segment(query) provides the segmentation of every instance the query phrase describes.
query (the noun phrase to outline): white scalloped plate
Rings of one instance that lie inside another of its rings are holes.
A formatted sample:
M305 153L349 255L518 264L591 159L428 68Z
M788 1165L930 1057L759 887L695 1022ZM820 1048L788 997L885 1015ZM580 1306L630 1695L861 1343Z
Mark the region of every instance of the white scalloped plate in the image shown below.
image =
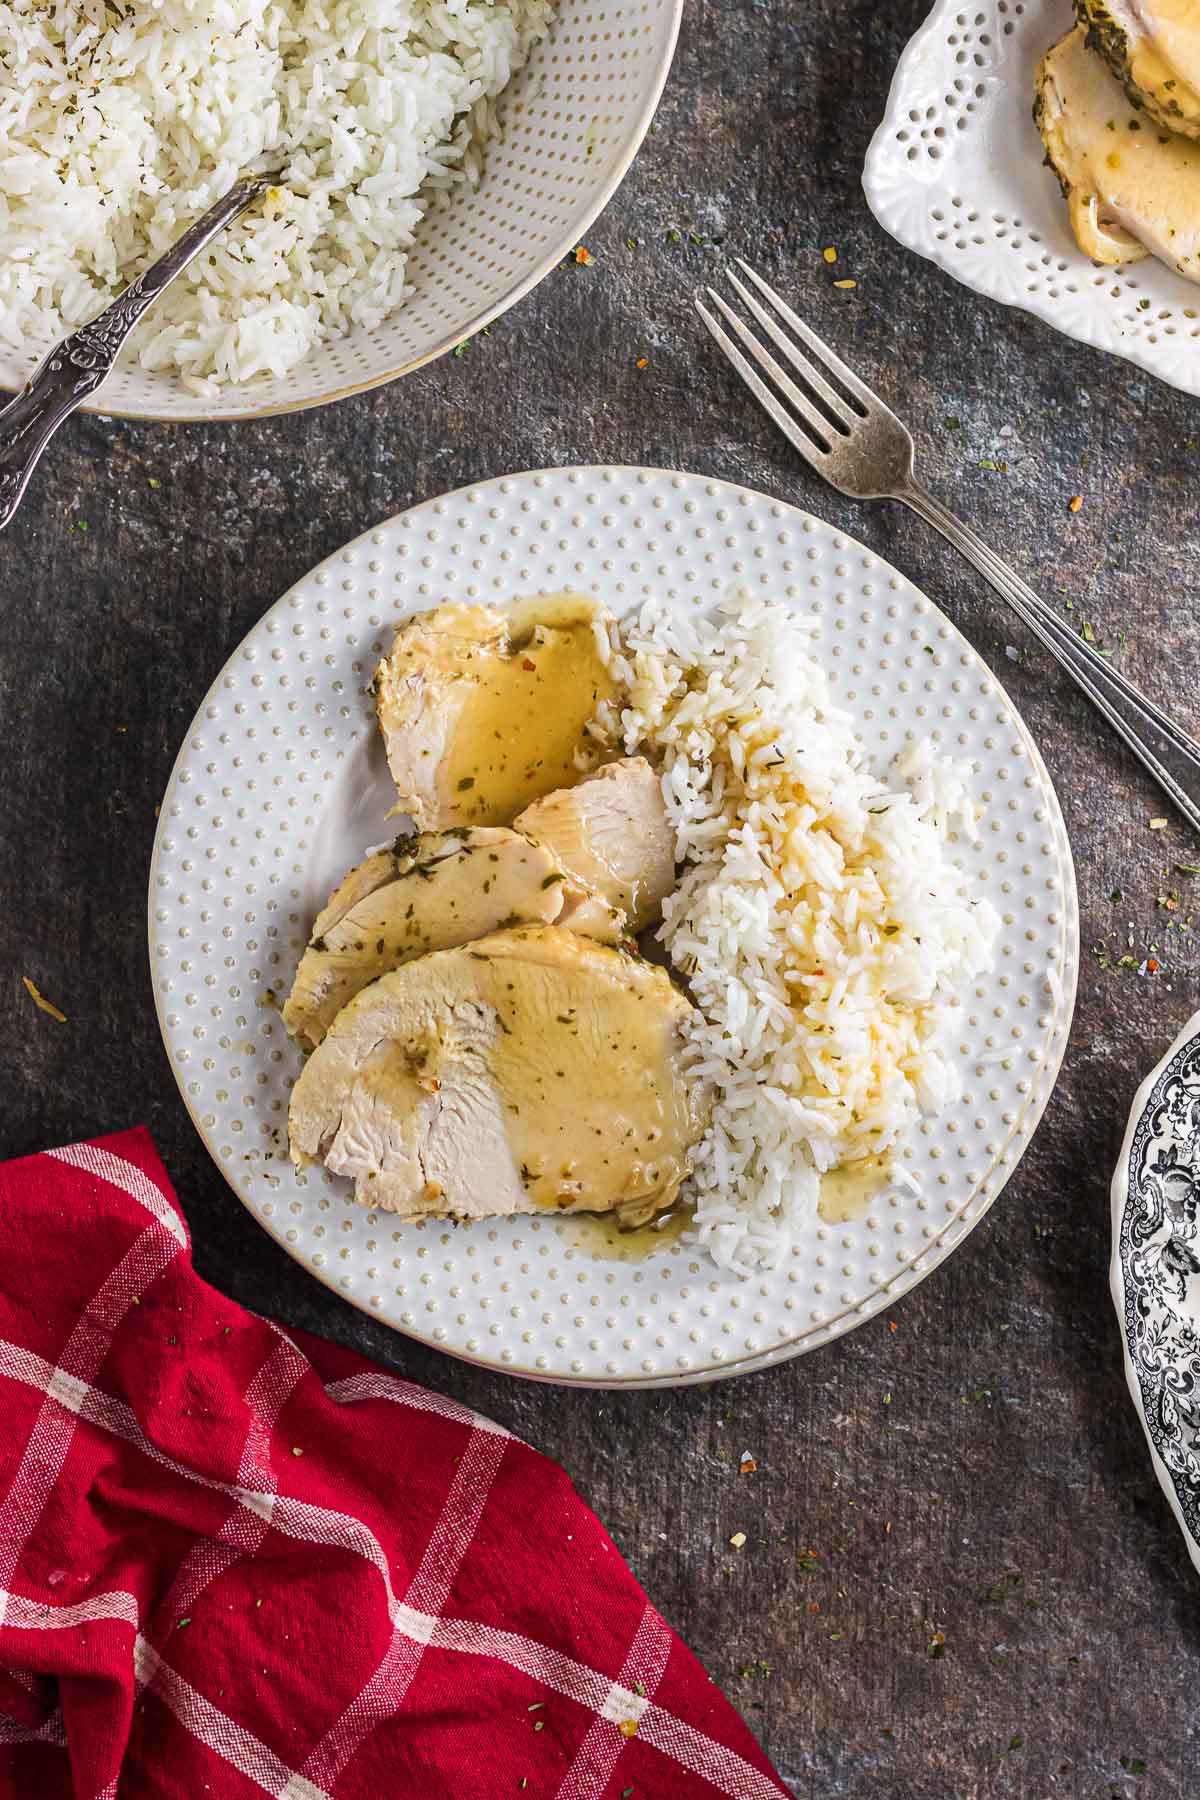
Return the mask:
M1073 22L1071 0L978 0L972 5L940 0L907 47L895 72L885 115L868 150L862 181L870 207L887 232L981 294L1031 312L1073 338L1124 357L1191 394L1200 394L1200 289L1151 258L1124 268L1103 268L1081 254L1070 231L1058 181L1044 163L1044 149L1032 118L1034 69L1042 54Z
M1067 1040L1077 974L1078 928L1073 867L1059 808L1043 763L1012 703L966 641L925 597L856 541L770 497L693 475L625 468L581 468L517 475L446 495L392 519L331 558L282 598L237 648L193 719L164 797L150 875L149 934L154 992L171 1065L202 1137L240 1199L281 1244L345 1298L429 1344L503 1371L581 1384L661 1386L756 1368L828 1342L895 1301L962 1241L1010 1176L1047 1103ZM286 992L316 910L347 866L384 835L389 793L366 683L397 619L447 598L500 600L565 585L595 592L620 613L652 591L683 607L708 605L741 581L819 616L818 648L871 753L888 760L908 737L927 734L973 762L988 811L982 848L957 847L1004 918L995 969L967 997L959 1019L965 1095L943 1118L925 1124L907 1155L922 1194L886 1199L846 1227L817 1223L781 1269L746 1281L717 1270L707 1256L673 1242L639 1263L607 1261L588 1247L577 1219L532 1217L462 1226L405 1223L354 1205L347 1184L317 1168L298 1175L286 1160L286 1102L301 1060L267 994Z

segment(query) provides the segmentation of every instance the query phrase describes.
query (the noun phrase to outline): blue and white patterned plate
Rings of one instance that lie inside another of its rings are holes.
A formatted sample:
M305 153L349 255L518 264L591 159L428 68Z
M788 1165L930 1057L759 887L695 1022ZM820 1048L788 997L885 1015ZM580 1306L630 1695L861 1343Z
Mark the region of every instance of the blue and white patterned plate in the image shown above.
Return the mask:
M1200 1016L1193 1017L1137 1093L1112 1186L1113 1233L1111 1287L1121 1327L1127 1379L1150 1446L1154 1470L1181 1527L1194 1564L1200 1571Z

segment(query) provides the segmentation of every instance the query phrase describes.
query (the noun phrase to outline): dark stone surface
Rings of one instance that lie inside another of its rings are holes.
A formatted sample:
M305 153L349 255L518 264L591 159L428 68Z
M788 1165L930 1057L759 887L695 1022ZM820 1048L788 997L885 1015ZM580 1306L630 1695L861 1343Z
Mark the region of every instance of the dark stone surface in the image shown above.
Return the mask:
M662 1609L739 1703L798 1795L842 1800L1190 1796L1200 1790L1198 1581L1154 1480L1126 1390L1107 1288L1108 1180L1135 1085L1200 999L1198 957L1156 900L1177 885L1190 911L1196 883L1170 870L1200 857L1186 830L1147 831L1168 808L1066 684L939 539L898 509L854 507L812 481L717 361L690 312L689 293L723 258L687 234L715 237L761 266L914 424L927 478L1054 601L1070 598L1131 674L1196 729L1200 634L1192 608L1197 450L1195 402L1018 314L979 300L884 237L864 208L858 173L898 53L925 10L920 0L881 9L865 0L692 0L657 129L589 242L596 265L557 272L477 345L388 389L291 419L201 429L77 419L56 443L0 553L0 1072L0 1153L14 1154L144 1119L153 1129L188 1211L201 1272L249 1305L342 1340L497 1417L566 1465ZM705 1390L621 1396L558 1391L479 1373L410 1343L342 1304L266 1239L223 1184L188 1123L157 1036L145 950L145 887L155 808L191 713L232 645L287 585L348 538L411 501L505 470L574 461L642 461L713 472L798 500L866 540L942 603L1009 684L1056 777L1078 862L1085 951L1078 1012L1063 1077L1035 1144L994 1210L951 1261L885 1318L798 1363ZM1089 946L1125 930L1164 947L1157 977L1101 969ZM28 973L70 1014L65 1027L34 1011L19 982ZM734 1472L744 1448L759 1459L754 1477Z

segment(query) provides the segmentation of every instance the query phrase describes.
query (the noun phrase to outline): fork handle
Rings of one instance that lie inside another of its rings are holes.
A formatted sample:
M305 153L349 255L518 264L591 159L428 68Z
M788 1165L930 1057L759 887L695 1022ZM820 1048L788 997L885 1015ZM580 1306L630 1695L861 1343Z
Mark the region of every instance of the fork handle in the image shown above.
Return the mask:
M130 283L106 309L59 342L46 357L25 386L0 412L0 531L10 522L20 503L37 462L57 429L98 389L110 373L123 344L150 306L196 255L270 185L280 178L277 174L253 174L240 180L211 208L188 228L163 256Z
M1000 558L962 521L919 484L911 480L893 495L935 527L982 575L1065 670L1166 793L1195 830L1200 831L1200 798L1200 744L1082 639Z

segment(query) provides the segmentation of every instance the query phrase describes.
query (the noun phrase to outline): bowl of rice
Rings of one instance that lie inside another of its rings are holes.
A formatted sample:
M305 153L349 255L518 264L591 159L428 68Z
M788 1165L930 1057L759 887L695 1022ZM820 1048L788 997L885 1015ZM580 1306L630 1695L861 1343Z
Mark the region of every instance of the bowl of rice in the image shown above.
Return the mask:
M227 420L300 410L384 383L455 347L488 324L573 251L624 175L648 127L672 58L683 0L126 0L17 0L0 10L0 388L18 390L56 340L103 308L249 167L278 162L287 179L199 257L135 332L92 410L132 418Z

